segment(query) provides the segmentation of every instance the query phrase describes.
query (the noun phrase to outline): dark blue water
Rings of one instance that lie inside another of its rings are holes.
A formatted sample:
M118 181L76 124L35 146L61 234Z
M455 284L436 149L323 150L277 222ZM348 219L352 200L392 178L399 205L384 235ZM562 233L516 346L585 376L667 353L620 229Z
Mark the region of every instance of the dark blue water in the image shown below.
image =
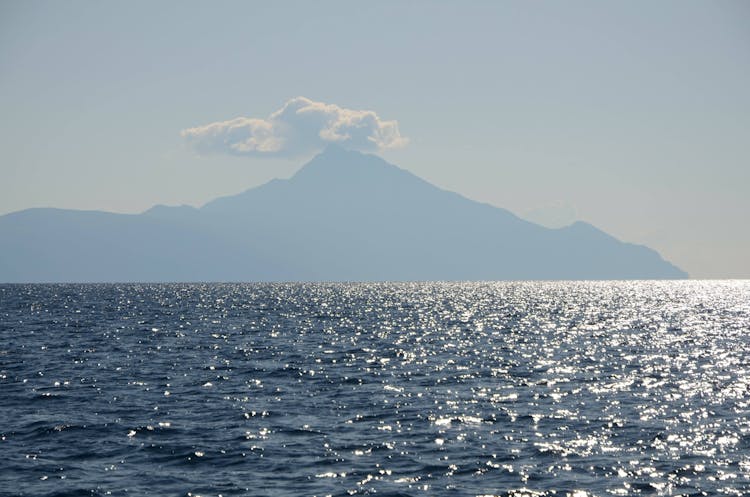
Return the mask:
M158 495L427 495L741 495L750 489L750 282L684 282L157 285L0 285L0 494L37 496Z

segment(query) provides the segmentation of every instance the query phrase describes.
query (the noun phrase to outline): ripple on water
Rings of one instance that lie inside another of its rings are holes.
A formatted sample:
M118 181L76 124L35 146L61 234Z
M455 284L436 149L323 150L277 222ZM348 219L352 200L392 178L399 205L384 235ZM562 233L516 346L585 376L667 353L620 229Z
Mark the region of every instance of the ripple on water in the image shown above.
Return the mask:
M588 496L609 495L744 495L750 488L750 282L684 281L680 282L573 282L332 284L0 285L0 444L3 454L0 478L8 495L113 495L138 494L209 495L418 495Z

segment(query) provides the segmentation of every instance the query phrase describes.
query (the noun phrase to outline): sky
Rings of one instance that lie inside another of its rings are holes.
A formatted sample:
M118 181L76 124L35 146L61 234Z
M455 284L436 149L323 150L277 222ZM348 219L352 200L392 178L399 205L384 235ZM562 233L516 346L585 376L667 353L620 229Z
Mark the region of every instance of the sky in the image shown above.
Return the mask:
M743 1L547 1L215 2L85 1L53 2L0 0L0 214L38 206L139 213L156 204L199 206L216 197L237 193L275 178L288 178L327 142L337 141L374 152L436 185L555 228L582 219L624 241L648 245L696 278L750 278L750 59L750 3Z

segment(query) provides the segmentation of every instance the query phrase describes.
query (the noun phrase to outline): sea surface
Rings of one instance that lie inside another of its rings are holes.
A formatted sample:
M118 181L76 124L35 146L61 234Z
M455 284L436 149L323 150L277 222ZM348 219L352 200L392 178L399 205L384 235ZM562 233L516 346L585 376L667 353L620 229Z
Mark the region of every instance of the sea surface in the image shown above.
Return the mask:
M538 282L490 283L0 285L0 496L233 496L319 496L378 495L471 496L742 495L750 492L750 281L683 281L675 282Z

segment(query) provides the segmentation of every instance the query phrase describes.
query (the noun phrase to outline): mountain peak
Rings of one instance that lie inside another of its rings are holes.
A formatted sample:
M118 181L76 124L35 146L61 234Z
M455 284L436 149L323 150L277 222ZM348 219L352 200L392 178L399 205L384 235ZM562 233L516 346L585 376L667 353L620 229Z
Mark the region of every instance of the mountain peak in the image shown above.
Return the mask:
M326 147L315 155L308 163L326 161L359 161L372 155L366 154L356 150L350 149L336 143L329 143Z
M404 171L387 162L378 156L344 148L336 144L329 144L324 150L315 156L291 178L296 181L304 181L314 178L326 178L332 180L339 178L352 178L356 176L379 174L387 170L393 170Z

